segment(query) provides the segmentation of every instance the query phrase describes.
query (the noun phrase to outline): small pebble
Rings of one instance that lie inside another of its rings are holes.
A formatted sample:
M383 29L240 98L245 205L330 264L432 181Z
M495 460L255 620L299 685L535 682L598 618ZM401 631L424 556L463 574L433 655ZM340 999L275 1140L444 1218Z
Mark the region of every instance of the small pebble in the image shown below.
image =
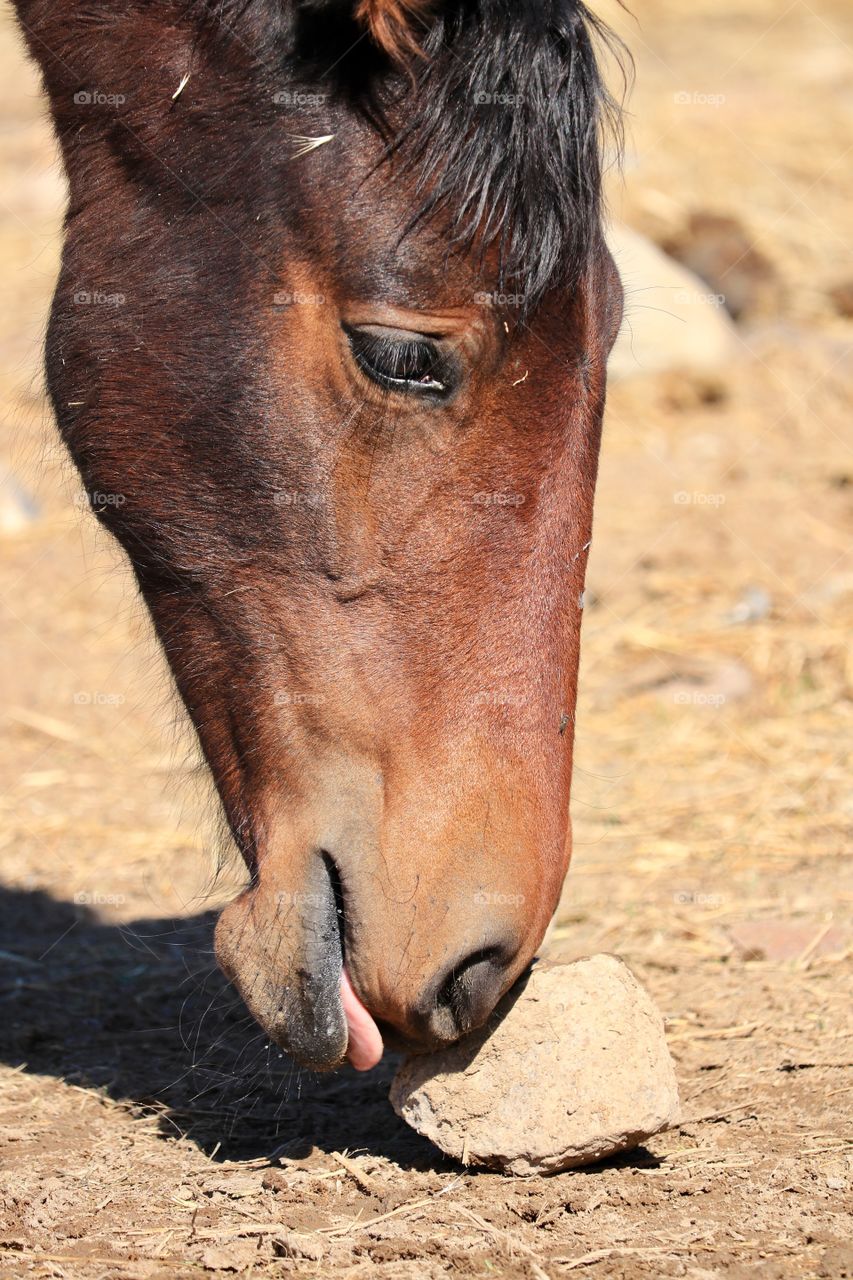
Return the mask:
M13 474L0 465L0 538L14 537L23 532L39 520L40 512L37 502Z

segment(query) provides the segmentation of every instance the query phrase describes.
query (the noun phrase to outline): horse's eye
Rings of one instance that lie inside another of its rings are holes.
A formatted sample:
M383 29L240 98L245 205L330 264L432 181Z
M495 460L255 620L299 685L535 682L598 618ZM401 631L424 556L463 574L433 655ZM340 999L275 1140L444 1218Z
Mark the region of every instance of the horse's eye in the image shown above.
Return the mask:
M453 388L453 366L434 341L427 338L371 327L356 328L344 326L355 361L364 374L384 389L436 398L446 396Z

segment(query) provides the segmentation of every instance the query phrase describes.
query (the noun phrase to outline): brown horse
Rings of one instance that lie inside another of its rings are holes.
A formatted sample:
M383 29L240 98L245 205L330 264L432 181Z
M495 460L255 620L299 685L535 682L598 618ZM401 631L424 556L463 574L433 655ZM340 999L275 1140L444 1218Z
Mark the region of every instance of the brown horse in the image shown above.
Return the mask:
M22 29L43 76L70 183L63 260L47 337L48 384L59 425L100 520L127 552L251 876L247 890L222 913L215 942L220 963L269 1035L309 1067L372 1066L386 1039L418 1048L448 1042L481 1023L534 956L557 903L571 852L568 814L580 623L608 354L621 321L622 291L601 233L601 134L614 113L595 61L599 26L579 0L15 0Z

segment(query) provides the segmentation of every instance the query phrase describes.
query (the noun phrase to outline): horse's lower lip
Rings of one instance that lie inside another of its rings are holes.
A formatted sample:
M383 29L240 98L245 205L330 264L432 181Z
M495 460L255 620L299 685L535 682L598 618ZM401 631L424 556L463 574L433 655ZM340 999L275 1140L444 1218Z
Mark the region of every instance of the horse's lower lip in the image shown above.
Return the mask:
M347 1060L356 1070L365 1071L377 1065L383 1055L383 1041L375 1021L354 990L345 967L341 974L341 999L348 1030Z

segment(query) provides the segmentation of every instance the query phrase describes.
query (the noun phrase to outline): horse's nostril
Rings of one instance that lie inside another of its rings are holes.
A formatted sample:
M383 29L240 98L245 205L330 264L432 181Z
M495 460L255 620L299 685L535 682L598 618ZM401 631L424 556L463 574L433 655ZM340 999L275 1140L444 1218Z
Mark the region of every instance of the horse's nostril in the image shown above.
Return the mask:
M435 989L429 1010L423 1009L428 1031L431 1037L441 1041L449 1042L481 1025L487 1018L502 993L506 971L512 952L504 946L493 946L478 949L455 963Z

